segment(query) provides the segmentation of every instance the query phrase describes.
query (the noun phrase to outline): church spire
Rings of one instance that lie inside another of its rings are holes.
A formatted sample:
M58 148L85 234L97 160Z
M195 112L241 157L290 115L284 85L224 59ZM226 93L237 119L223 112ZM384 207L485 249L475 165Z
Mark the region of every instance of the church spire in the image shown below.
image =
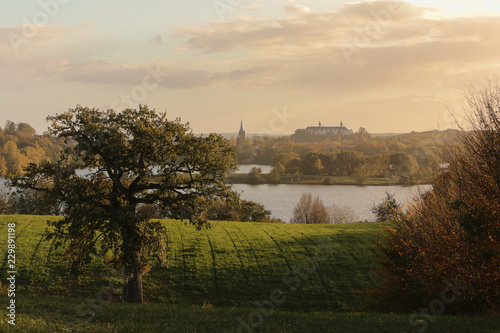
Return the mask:
M238 133L238 137L240 140L244 140L245 138L245 132L243 128L243 124L241 119L240 129Z

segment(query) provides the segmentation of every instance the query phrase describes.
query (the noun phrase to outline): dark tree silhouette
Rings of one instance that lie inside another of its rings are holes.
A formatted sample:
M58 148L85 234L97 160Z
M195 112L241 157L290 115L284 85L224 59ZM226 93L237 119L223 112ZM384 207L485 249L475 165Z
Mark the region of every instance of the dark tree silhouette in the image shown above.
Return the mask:
M126 281L123 288L124 301L143 303L142 277L149 269L149 260L154 255L163 262L165 258L165 229L160 222L153 222L137 208L143 205L156 205L175 218L187 218L200 229L207 222L206 208L214 198L238 198L224 182L226 171L236 167L236 154L221 135L211 134L206 137L196 137L186 124L182 124L179 119L168 121L165 114L158 114L144 106L119 112L112 110L103 111L78 106L65 113L47 117L52 122L50 133L65 139L67 145L57 163L47 162L29 165L24 175L11 178L11 185L21 189L31 189L42 191L47 197L63 201L65 206L64 218L53 223L54 230L49 237L54 237L59 245L68 242L67 255L71 262L73 270L78 271L86 266L94 255L112 251L115 265L124 269Z

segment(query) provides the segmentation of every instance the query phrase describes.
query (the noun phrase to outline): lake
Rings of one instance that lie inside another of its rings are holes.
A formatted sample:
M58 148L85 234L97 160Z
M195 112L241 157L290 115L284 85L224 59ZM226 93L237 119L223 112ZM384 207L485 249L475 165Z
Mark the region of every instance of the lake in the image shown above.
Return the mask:
M386 192L394 194L397 201L403 203L410 200L421 192L425 192L431 189L431 185L409 186L360 186L338 185L318 185L284 184L273 185L267 184L258 185L236 184L232 187L241 193L241 197L246 200L250 200L264 205L266 209L271 210L272 216L280 219L288 223L292 216L294 208L299 201L302 194L310 192L314 196L318 194L327 208L333 204L340 206L347 206L353 209L354 213L358 216L359 220L375 221L375 215L370 211L374 203L378 205L385 197ZM271 166L265 165L240 165L239 173L248 173L252 167L261 167L264 173L270 172ZM3 181L0 177L0 192L2 189ZM88 171L80 171L80 176Z
M319 195L326 207L335 204L339 206L347 206L353 209L359 220L375 221L375 215L370 211L374 204L379 204L386 196L386 192L394 194L397 201L401 203L409 202L416 196L431 189L431 185L407 186L360 186L338 185L314 185L282 184L274 185L266 184L258 185L236 184L232 187L241 193L241 197L246 200L254 201L264 205L266 209L271 210L273 217L281 219L286 222L289 222L293 214L293 210L303 193L309 192L314 196Z

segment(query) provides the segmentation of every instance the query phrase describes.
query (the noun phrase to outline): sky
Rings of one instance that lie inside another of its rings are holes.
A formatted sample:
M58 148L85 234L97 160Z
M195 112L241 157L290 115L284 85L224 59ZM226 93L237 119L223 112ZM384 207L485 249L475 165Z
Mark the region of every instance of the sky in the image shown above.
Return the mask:
M422 1L228 0L3 0L0 6L0 127L8 120L29 123L40 133L47 129L46 116L64 112L78 105L106 109L124 110L142 104L188 123L195 133L238 132L241 119L247 133L290 134L299 128L316 125L320 121L325 126L343 125L355 131L362 127L372 133L424 131L453 127L453 114L460 116L467 87L481 85L500 75L500 5L493 1L468 1L426 0Z

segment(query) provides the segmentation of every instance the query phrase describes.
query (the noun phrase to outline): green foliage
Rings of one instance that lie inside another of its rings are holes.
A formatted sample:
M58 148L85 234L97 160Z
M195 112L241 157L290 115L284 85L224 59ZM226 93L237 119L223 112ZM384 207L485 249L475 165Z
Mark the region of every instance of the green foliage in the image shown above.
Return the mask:
M355 151L347 151L339 153L336 157L335 164L335 174L342 176L349 176L353 175L356 169L360 167L363 163L363 154L359 153Z
M293 175L296 174L301 174L302 163L300 159L293 159L288 162L285 167L286 173L289 174Z
M407 184L411 182L412 178L417 172L419 167L416 159L412 156L407 153L394 153L389 156L389 161L387 173L388 176L393 177L400 176L400 184Z
M129 301L142 302L142 276L149 270L151 254L164 261L166 235L164 226L157 222L149 222L148 216L138 213L137 206L144 204L155 204L171 216L188 219L200 229L207 221L206 210L210 202L217 198L229 198L237 196L224 183L225 173L236 166L236 156L223 137L213 134L206 137L197 137L178 119L174 121L167 120L165 114L158 114L142 105L138 110L127 109L119 113L112 110L103 111L78 106L65 113L49 117L51 134L76 143L66 147L57 163L46 161L28 166L24 175L10 178L11 185L21 189L32 189L45 193L50 199L63 201L65 218L52 223L54 227L48 238L54 238L57 246L69 241L66 252L67 258L72 264L72 270L78 272L88 266L93 255L105 256L108 252L113 254L112 263L117 267L123 267L128 278L124 288L124 298ZM81 176L76 174L76 170L87 170L87 174ZM97 246L97 239L104 240Z
M17 128L15 123L9 120L7 120L3 131L5 135L10 134L15 134Z
M326 177L325 177L323 181L323 184L326 185L332 185L334 182L334 178L330 176Z
M271 222L270 211L265 209L263 205L250 201L245 200L237 201L217 200L213 202L208 211L208 217L210 220L223 221L231 221L254 222Z
M249 175L249 182L252 184L258 184L266 182L262 176L262 169L260 168L254 167L250 170Z
M398 216L403 214L402 205L398 203L393 194L386 192L386 197L383 201L376 205L374 204L372 208L372 212L376 215L376 220L379 222L390 221L394 221Z
M33 127L26 123L19 123L17 126L17 130L27 135L28 135L32 136L36 134L36 130Z

